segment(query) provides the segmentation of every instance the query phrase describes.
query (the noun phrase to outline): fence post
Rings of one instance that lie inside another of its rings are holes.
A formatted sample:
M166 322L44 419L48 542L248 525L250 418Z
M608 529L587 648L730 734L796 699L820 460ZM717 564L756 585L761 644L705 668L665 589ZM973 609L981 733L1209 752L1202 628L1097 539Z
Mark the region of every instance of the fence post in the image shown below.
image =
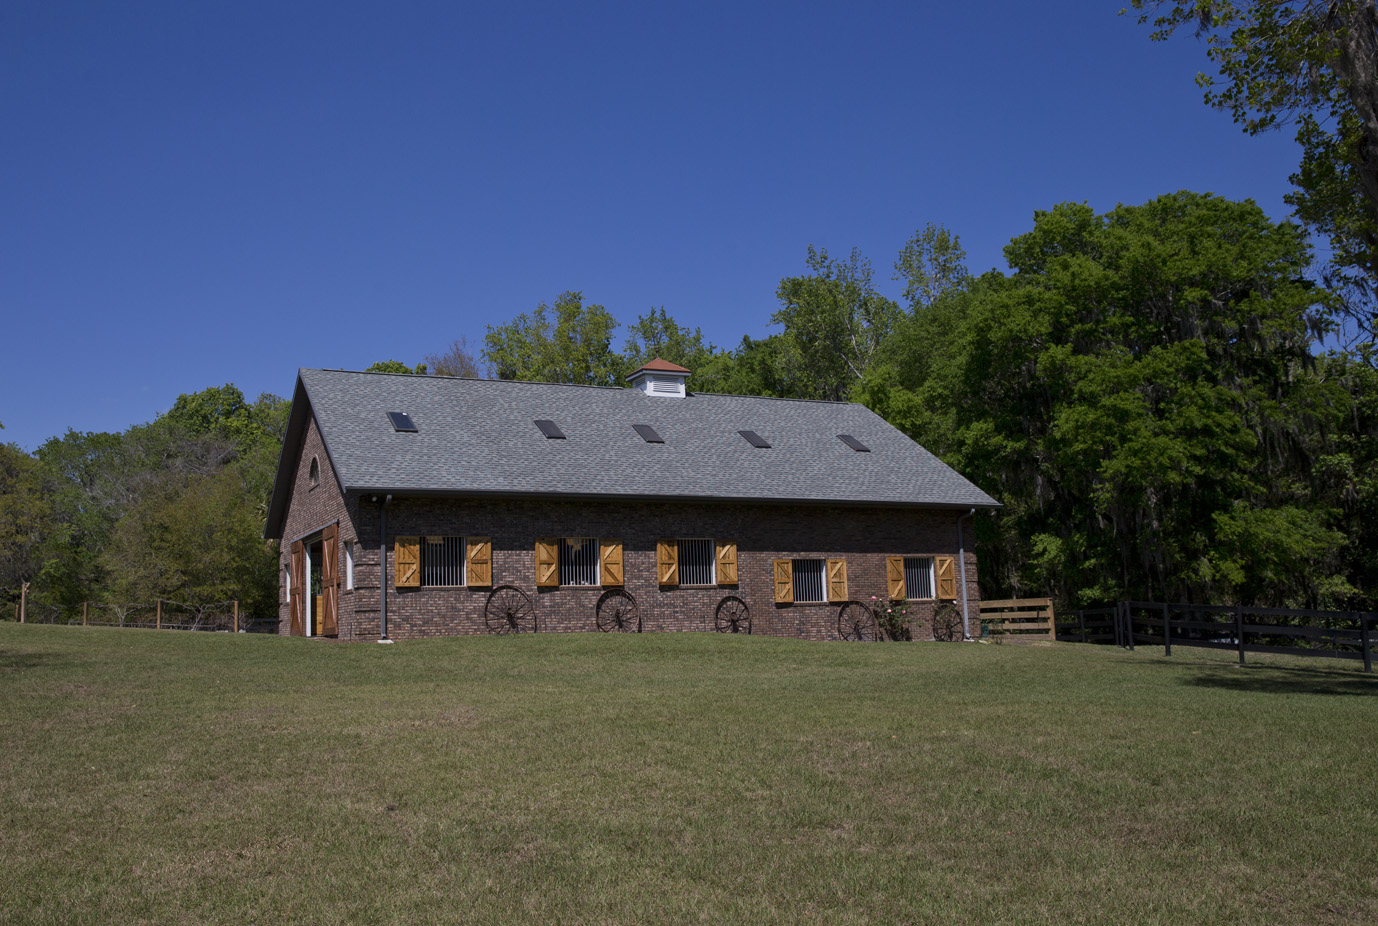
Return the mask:
M236 634L239 632L239 605L237 600L233 600L233 629Z
M1170 620L1169 611L1169 605L1165 602L1162 606L1163 618L1163 629L1165 652L1165 656L1171 656L1171 650Z
M1242 606L1236 605L1234 609L1235 625L1235 630L1237 641L1239 661L1240 665L1245 664L1245 648L1243 626L1243 611Z
M89 602L85 601L83 603L83 613L82 626L86 627L88 623Z
M1361 614L1360 615L1362 653L1365 673L1372 673L1371 656L1371 644L1369 626L1370 614Z
M18 622L22 624L26 622L26 597L30 582L24 581L21 584L21 598L18 615Z
M1080 635L1080 642L1084 644L1087 642L1087 639L1085 623L1084 610L1077 611Z
M161 629L162 609L162 601L160 598L156 600L156 622L155 629Z
M1135 649L1134 630L1132 621L1131 608L1131 603L1126 600L1123 604L1125 619L1126 631L1128 642L1128 648L1132 653Z
M1055 606L1050 598L1047 610L1047 615L1049 626L1049 636L1051 640L1057 641L1056 617Z

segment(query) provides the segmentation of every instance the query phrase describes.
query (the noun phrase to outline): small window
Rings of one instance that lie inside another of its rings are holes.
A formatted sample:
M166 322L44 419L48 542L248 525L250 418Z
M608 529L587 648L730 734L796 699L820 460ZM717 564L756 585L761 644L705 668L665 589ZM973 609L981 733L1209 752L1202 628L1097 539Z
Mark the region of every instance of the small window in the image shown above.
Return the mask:
M827 602L826 585L826 561L822 559L796 559L792 561L794 602Z
M566 439L566 435L552 420L542 419L533 421L547 439Z
M421 573L421 586L426 587L446 587L461 586L465 585L464 570L464 543L462 537L423 537L420 545Z
M313 456L310 462L308 470L309 485L312 487L318 486L320 479L320 470L318 457Z
M679 539L678 544L678 557L680 585L715 585L714 567L715 563L715 548L713 539Z
M751 430L740 430L738 433L754 447L761 449L769 449L772 445L768 442L756 432Z
M354 586L354 541L347 541L344 543L345 557L345 590L353 590Z
M870 448L862 442L850 434L839 434L838 437L854 451L870 453Z
M387 414L393 428L397 432L417 432L417 428L410 417L407 413L394 411Z
M663 438L659 434L652 426L643 424L636 424L632 427L642 438L646 443L664 443Z
M906 597L911 600L934 599L934 563L932 557L916 557L910 556L904 558L905 586Z
M597 586L599 582L599 547L597 538L562 538L560 542L559 559L559 585L564 586Z

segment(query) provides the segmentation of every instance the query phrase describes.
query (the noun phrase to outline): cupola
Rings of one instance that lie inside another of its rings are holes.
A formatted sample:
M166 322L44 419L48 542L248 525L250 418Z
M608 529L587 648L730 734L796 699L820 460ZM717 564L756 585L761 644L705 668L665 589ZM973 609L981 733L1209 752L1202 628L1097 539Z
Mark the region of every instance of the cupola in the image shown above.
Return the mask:
M629 379L632 388L649 395L682 398L686 396L686 380L691 371L683 367L658 358L650 361L630 375Z

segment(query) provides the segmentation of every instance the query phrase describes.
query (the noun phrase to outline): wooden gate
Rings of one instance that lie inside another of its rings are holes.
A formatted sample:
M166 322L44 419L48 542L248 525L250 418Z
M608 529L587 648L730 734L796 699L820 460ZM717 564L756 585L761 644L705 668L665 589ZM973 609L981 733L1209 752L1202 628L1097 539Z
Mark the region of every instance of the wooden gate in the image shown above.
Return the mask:
M1052 600L1048 598L1031 598L1006 600L982 601L980 607L980 615L983 631L1017 641L1026 640L1056 640L1055 617Z

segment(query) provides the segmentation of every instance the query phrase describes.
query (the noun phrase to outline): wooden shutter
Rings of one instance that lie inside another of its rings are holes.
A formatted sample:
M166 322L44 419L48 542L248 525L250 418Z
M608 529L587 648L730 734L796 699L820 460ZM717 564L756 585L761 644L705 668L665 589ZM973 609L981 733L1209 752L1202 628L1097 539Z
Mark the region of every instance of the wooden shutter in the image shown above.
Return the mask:
M957 596L957 585L955 573L955 561L953 557L935 557L935 570L938 599L955 600Z
M322 540L322 587L320 620L315 632L324 636L336 636L338 632L337 622L339 567L338 523L327 526L323 531Z
M889 598L895 600L902 600L907 597L904 558L900 556L890 556L886 559L887 593Z
M536 586L544 588L557 588L559 584L559 540L546 538L535 540L535 552Z
M677 586L679 582L678 559L678 542L674 540L659 540L657 544L657 564L658 584L662 586Z
M600 566L601 583L604 587L613 586L620 586L624 584L623 554L623 547L621 539L601 539L600 544Z
M396 588L418 588L421 584L420 555L420 538L416 536L397 536L395 540L394 562L395 570L394 584Z
M716 544L716 580L718 585L736 585L738 581L737 547L735 542L718 540Z
M466 584L470 587L491 587L492 581L491 559L492 555L490 537L469 537L466 542Z
M846 560L840 559L828 559L826 564L827 570L828 598L829 602L845 602L848 597Z
M304 547L302 541L296 541L290 545L289 590L289 613L290 617L289 634L295 636L304 636L303 592L302 587L303 583Z
M773 561L775 594L774 599L777 604L792 604L794 601L792 560L786 559L778 559Z

